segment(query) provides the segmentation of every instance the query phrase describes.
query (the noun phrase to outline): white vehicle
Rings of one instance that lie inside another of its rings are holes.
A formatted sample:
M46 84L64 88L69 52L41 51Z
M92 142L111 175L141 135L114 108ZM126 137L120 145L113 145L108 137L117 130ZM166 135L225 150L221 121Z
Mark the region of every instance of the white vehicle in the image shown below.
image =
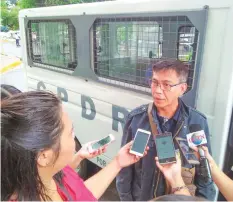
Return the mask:
M224 169L224 162L228 163L226 169L233 165L228 159L233 159L233 145L228 144L233 136L232 125L230 130L233 102L233 25L233 0L141 0L115 1L30 9L20 11L19 17L23 48L23 63L26 69L28 81L28 90L48 90L52 91L62 98L65 107L74 123L77 140L81 146L85 142L101 139L111 132L116 138L116 142L109 147L107 153L92 160L97 165L103 167L111 160L119 149L123 131L124 119L129 111L141 105L153 101L147 84L148 72L153 61L163 58L176 58L185 62L190 67L189 82L189 90L182 98L187 104L196 108L207 116L210 130L213 155L220 167Z

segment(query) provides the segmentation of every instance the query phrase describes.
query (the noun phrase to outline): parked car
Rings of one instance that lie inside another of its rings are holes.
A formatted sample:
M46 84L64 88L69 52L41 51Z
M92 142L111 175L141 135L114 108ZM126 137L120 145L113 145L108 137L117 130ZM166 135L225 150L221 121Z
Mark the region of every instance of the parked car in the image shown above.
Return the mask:
M8 32L9 30L10 29L6 26L1 25L1 32Z

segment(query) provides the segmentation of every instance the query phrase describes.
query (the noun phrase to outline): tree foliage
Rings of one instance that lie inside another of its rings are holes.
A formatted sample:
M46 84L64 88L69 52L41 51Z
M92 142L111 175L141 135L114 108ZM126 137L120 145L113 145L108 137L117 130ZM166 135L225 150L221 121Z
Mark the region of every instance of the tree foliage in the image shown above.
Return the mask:
M19 28L18 19L18 13L20 9L18 6L13 7L12 9L8 9L7 5L5 1L2 1L1 4L1 25L9 27L9 28L14 30Z
M1 3L1 25L8 26L9 28L14 30L19 28L18 18L18 14L20 9L25 9L38 7L47 6L66 5L71 4L86 3L98 1L103 1L101 0L20 0L18 1L16 6L12 8L8 8L7 3L6 5L6 0L2 0Z
M36 0L20 0L18 3L18 4L21 9L34 8L38 5L36 5Z

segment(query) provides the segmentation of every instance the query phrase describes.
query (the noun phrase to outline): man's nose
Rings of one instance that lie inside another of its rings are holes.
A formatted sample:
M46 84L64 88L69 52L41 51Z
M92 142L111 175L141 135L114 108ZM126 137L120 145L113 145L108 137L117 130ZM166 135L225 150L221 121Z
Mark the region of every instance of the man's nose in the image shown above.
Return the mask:
M157 93L161 94L163 92L161 88L161 84L157 84L159 85L154 86L154 91Z

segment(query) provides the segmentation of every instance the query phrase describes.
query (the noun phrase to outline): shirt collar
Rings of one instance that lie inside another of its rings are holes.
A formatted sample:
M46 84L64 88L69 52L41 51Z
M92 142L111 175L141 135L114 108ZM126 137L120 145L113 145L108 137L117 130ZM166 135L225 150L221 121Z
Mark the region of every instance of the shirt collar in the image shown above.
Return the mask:
M169 119L172 119L176 121L177 122L179 118L179 116L181 109L181 104L179 99L178 107L173 117ZM157 111L155 105L153 105L153 108L152 113L153 117L159 117L159 114L158 116Z

